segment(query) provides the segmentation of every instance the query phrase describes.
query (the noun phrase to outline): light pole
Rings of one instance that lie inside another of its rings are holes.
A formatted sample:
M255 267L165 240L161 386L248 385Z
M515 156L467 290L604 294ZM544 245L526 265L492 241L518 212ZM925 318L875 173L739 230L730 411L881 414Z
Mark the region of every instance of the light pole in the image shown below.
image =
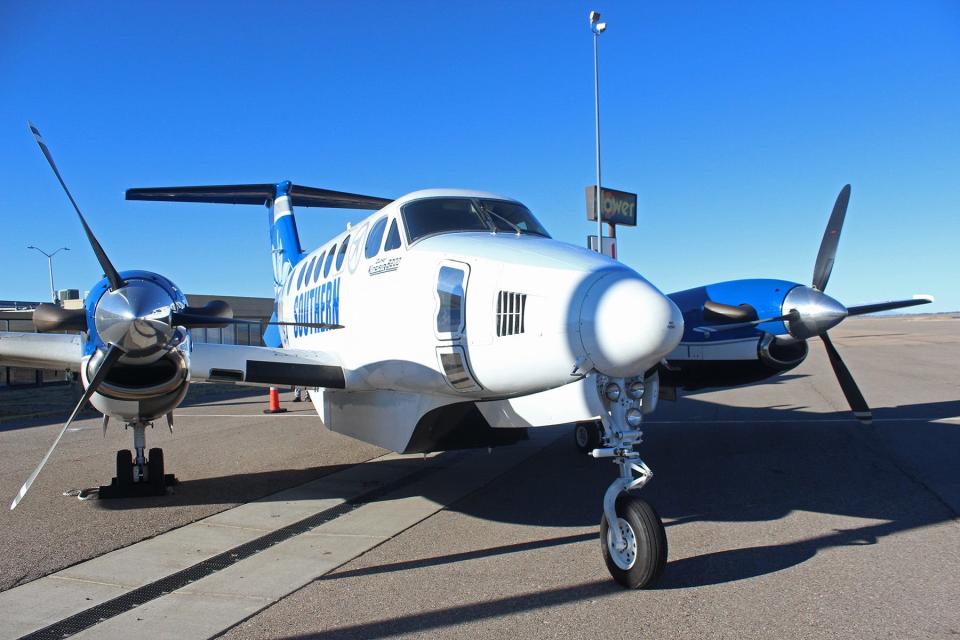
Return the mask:
M607 24L600 21L600 13L592 10L589 14L590 27L593 34L594 54L595 100L595 124L596 146L596 177L595 200L595 210L597 221L597 251L602 254L602 222L601 199L601 172L600 147L599 87L598 60L598 36L605 31Z
M32 245L31 245L26 248L36 250L46 256L48 261L49 281L50 285L51 299L54 304L58 302L54 286L52 259L57 253L63 250L71 250L66 247L62 247L56 250L52 253L48 253L37 247Z

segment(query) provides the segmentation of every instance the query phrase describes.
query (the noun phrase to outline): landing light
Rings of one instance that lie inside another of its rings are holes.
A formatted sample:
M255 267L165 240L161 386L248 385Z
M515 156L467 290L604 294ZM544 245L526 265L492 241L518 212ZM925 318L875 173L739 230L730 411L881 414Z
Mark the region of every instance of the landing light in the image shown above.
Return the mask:
M638 380L629 384L627 390L628 394L632 399L637 400L641 399L644 395L645 389L643 382Z
M606 397L613 402L619 400L621 393L621 389L619 385L615 383L609 383L605 388L604 392Z
M635 408L630 408L626 413L625 418L628 425L632 428L639 427L642 422L642 414L640 410Z

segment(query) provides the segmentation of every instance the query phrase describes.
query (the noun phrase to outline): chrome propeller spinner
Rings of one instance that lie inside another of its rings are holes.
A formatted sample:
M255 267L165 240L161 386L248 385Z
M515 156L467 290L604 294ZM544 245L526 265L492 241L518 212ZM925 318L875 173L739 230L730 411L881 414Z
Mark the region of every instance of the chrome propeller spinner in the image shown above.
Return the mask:
M165 289L152 283L141 280L130 280L118 290L106 292L98 302L94 314L95 328L104 343L117 346L128 356L137 357L160 356L173 345L176 332L171 319L177 304Z
M792 337L799 339L807 339L824 333L831 328L839 324L848 314L847 308L833 298L811 287L797 286L789 291L785 297L782 308L785 326Z

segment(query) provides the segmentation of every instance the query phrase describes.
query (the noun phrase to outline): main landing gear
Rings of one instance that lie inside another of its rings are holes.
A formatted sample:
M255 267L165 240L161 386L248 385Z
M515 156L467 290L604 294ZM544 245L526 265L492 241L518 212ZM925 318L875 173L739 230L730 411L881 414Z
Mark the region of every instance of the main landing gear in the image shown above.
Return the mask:
M146 448L145 441L145 430L149 423L143 422L133 422L126 426L133 429L135 454L128 449L116 451L116 475L108 486L100 486L98 494L100 498L121 498L165 495L167 487L177 484L174 474L165 474L162 448L151 448L147 457L144 453Z
M642 407L645 390L643 379L614 379L599 374L597 378L598 392L606 410L601 415L602 432L600 444L589 452L593 458L610 458L618 466L619 476L608 488L603 499L603 515L600 526L600 541L603 558L612 577L620 584L631 589L643 588L653 583L662 572L666 564L668 547L665 531L661 519L650 504L628 492L642 488L654 475L634 449L642 440ZM575 430L576 444L581 447L581 439ZM585 423L589 440L591 423Z

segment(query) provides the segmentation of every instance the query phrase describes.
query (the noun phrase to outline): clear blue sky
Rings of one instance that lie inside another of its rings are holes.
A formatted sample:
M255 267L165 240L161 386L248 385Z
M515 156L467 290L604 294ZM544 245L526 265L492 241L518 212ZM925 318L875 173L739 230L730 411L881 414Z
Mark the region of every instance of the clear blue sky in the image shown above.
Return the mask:
M265 211L254 207L127 203L122 192L129 187L292 180L302 184L391 197L426 187L467 187L503 193L527 203L557 238L582 245L594 227L585 220L583 188L594 181L592 44L586 12L599 9L610 26L600 40L604 185L640 193L640 227L620 229L620 256L666 292L737 277L777 277L809 283L821 234L837 191L849 181L854 190L829 292L847 305L932 292L939 300L925 310L960 310L960 3L942 2L483 2L0 3L0 202L4 223L0 299L44 299L47 294L46 260L25 245L72 248L55 259L58 287L90 288L100 272L69 206L26 129L27 118L36 121L95 231L117 267L163 272L188 292L267 296L272 292ZM305 245L314 246L358 216L348 212L302 209L298 216Z

